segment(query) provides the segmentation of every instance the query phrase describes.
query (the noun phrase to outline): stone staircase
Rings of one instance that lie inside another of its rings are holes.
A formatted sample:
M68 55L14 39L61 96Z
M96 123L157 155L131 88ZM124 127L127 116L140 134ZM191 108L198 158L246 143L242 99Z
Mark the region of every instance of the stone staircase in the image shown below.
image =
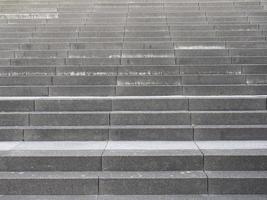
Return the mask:
M0 0L0 171L0 200L181 200L267 200L267 0Z

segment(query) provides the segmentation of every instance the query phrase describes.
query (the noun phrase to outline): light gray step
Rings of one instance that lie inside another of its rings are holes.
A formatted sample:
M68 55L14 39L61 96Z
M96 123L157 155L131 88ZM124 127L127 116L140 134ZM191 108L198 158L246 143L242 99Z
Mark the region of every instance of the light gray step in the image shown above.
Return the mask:
M21 86L25 85L34 86L42 85L44 86L51 85L53 84L52 79L52 77L46 76L37 76L33 77L27 76L25 77L1 77L0 80L0 85L3 86Z
M171 111L167 112L133 112L129 111L125 112L121 111L115 111L117 112L112 112L110 116L110 124L113 125L159 125L157 124L166 125L190 125L190 115L188 112L182 111L175 112Z
M172 86L174 85L169 86L165 85L164 86L160 86L154 85L156 86L151 85L153 86L117 86L116 89L116 95L119 96L149 96L174 95L182 95L183 93L183 87L181 86Z
M265 111L232 111L228 112L224 111L209 111L211 112L203 111L199 111L197 112L192 112L191 115L191 123L194 125L265 125L266 123L266 115Z
M44 126L48 125L55 126L77 126L104 125L109 125L109 113L105 112L71 112L63 112L65 113L55 112L54 113L48 112L49 113L43 112L39 113L35 112L31 114L29 113L6 113L4 112L0 114L1 121L0 125L3 126L29 126L27 125L36 126Z
M64 195L4 195L0 197L1 200L71 200L74 198L78 200L133 200L185 200L244 200L265 200L267 196L265 195L68 195L70 196Z
M205 56L193 57L195 56L180 57L176 59L176 63L182 65L205 65L205 64L209 65L214 64L212 65L221 64L262 64L266 63L267 57L266 55L262 56L258 55L260 56L231 56L233 57L225 56Z
M80 67L74 66L51 66L51 71L54 67L56 70L57 75L62 76L88 76L92 75L97 76L106 76L104 75L111 76L119 75L121 76L134 75L132 76L142 75L146 76L153 75L179 75L180 67L176 65L172 65L168 66L164 65L160 66L154 65L147 66L137 65L132 65L134 66L128 65L130 66L78 66ZM10 67L10 72L12 68L13 69L20 74L24 74L18 69L22 68L20 65L20 67L16 67L14 68ZM0 68L0 71L3 70L3 76L6 72L8 68ZM32 70L29 66L28 71ZM39 70L35 68L37 72Z
M178 142L175 144L171 142L160 142L156 143L138 142L124 142L109 142L103 154L102 160L102 164L103 170L112 171L137 171L135 170L144 171L156 171L158 170L163 171L186 170L202 170L202 155L194 143L190 142Z
M202 37L172 37L172 40L175 41L209 41L232 41L230 42L237 41L246 41L244 42L251 41L261 41L265 42L265 37L263 36L233 36L215 37L204 36ZM138 40L136 39L131 39L134 40ZM142 39L145 40L146 38ZM141 40L140 38L139 40Z
M201 141L210 140L266 140L267 136L266 131L267 127L264 125L218 125L188 126L183 126L179 125L173 126L169 125L161 126L153 125L138 126L135 125L131 126L79 126L75 127L71 126L54 126L32 127L24 126L26 127L1 127L0 132L0 141L23 141L21 140L29 141L101 141L105 140L124 141L128 140L133 141L137 140L140 141L144 140L151 141L157 141L161 140L170 141L184 141L197 140Z
M256 98L250 97L246 98L240 97L242 98L232 96L231 98L229 95L229 98L225 98L213 97L212 98L204 97L200 98L196 97L188 98L189 100L189 110L193 110L191 111L198 110L206 111L211 110L226 110L230 111L239 110L254 110L263 109L264 111L265 106L266 106L264 98Z
M157 66L166 65L173 65L177 64L182 65L205 65L228 64L266 64L267 56L263 55L263 56L258 55L256 56L203 56L185 56L177 58L173 56L157 55L145 54L143 55L137 55L124 57L120 58L120 56L108 57L100 58L102 57L93 57L59 58L39 58L35 57L31 58L15 58L17 59L1 58L0 61L0 65L22 66L45 65L51 66L52 65L101 65L119 65L120 63L123 65L159 65Z
M96 195L98 190L98 177L96 173L92 172L22 172L1 172L0 174L1 188L0 193L8 195Z
M53 48L53 43L52 45L46 44L46 47L40 43L27 45L27 46L21 48L28 48L29 50L22 49L20 50L16 49L17 47L12 44L3 44L1 48L0 55L1 58L68 58L95 58L99 57L108 58L116 57L120 58L122 53L122 58L138 58L161 57L170 57L177 56L175 57L198 56L209 56L207 57L216 56L266 56L266 44L262 43L263 48L242 49L237 46L233 49L226 49L225 45L219 43L209 42L204 43L196 42L175 43L174 46L175 52L173 49L173 44L169 45L169 47L158 42L156 43L148 43L146 42L133 45L130 43L123 44L129 46L124 46L124 50L114 49L104 49L108 45L104 43L99 43L100 48L94 47L94 43L77 43L75 48L79 48L80 49L70 50L68 46L61 46L59 50L54 50L58 48ZM248 42L250 43L242 43L243 47L246 48L245 44L246 45L257 45L257 43ZM236 46L241 44L237 42L236 42ZM91 48L85 46L87 45L92 46ZM235 43L232 43L233 46Z
M148 96L169 95L183 95L194 96L201 95L205 96L212 95L266 95L266 85L262 84L255 85L197 85L175 86L121 86L116 86L116 96Z
M221 37L238 36L242 37L247 36L245 37L252 36L261 36L264 34L260 31L256 31L258 30L254 31L199 31L195 32L183 31L172 31L171 34L172 37L207 37L205 36L214 37ZM220 16L218 19L219 20L223 20ZM192 20L194 20L193 18Z
M112 126L109 132L109 140L118 141L125 141L129 140L131 141L135 141L139 140L140 141L144 140L151 141L157 141L161 140L170 141L188 141L193 140L193 130L191 126L149 126L144 126Z
M183 95L194 96L202 95L204 96L223 95L262 95L266 94L266 86L262 84L258 84L256 85L203 85L199 85L183 86Z
M43 126L41 127L29 127L11 128L5 127L7 128L2 127L0 131L0 140L3 141L60 141L103 141L109 139L109 126L94 127L96 126L78 127L63 127L65 126L57 127L47 127ZM186 138L186 134L181 133L182 137ZM174 138L176 138L173 132ZM179 139L179 134L177 136ZM170 132L171 136L173 135ZM192 139L192 133L191 136ZM163 137L164 139L164 134Z
M187 111L123 111L103 112L58 112L54 111L52 112L2 112L0 115L2 119L1 125L4 126L25 126L29 125L36 126L44 126L48 125L55 126L72 126L109 125L109 115L111 116L110 121L111 125L156 125L159 123L162 125L190 125L190 118L189 120L190 113ZM230 117L235 120L237 120L232 123L246 123L249 118L243 120L245 121L241 121L241 117L244 115L253 115L257 116L255 120L249 121L253 124L261 124L265 122L264 121L265 111L229 111L231 112L223 111L200 111L198 112L192 112L192 120L193 124L199 125L203 125L208 122L215 124L215 120L211 122L209 117ZM230 123L231 119L226 121ZM169 120L162 120L166 118ZM206 122L202 120L208 120ZM220 121L217 122L220 124Z
M195 171L189 172L181 172L178 171L174 172L98 172L26 172L22 173L18 172L1 172L0 174L1 188L0 193L7 195L91 195L102 194L122 195L128 194L130 195L135 194L139 195L148 194L159 194L163 195L170 194L203 194L207 193L207 182L204 172Z
M266 171L267 165L267 160L266 142L262 141L226 141L228 142L222 141L197 141L196 143L200 150L203 154L204 158L204 170L209 171Z
M48 88L47 87L33 86L30 87L26 86L14 86L14 87L13 87L4 86L0 87L0 96L48 96L49 92Z
M238 74L242 74L242 69L249 69L253 69L253 66L249 67L251 66L243 65L225 65L219 64L221 65L194 65L180 66L180 73L183 74L205 74ZM260 68L264 69L263 66L264 65L259 65L258 68ZM249 70L247 70L247 73L249 73ZM256 71L258 70L253 70ZM254 73L253 71L252 73Z
M182 81L183 77L179 76L117 76L117 85L120 86L134 86L157 85L163 85L161 86L168 85L173 85L175 86L182 85Z
M163 41L172 38L183 38L189 40L195 38L210 38L216 40L222 40L228 38L236 38L240 37L239 41L240 40L246 40L246 38L262 38L263 41L266 33L259 30L249 31L240 31L236 30L228 31L198 31L194 33L187 31L175 31L167 32L161 31L157 32L153 31L147 31L125 32L125 41L130 41L132 37L137 39L135 40L142 40L142 38L146 38L149 41L148 37L150 36L156 40L156 38L162 38L159 40ZM27 44L29 41L50 42L49 41L59 42L60 40L64 42L74 42L78 41L83 42L87 41L88 42L92 41L97 42L92 39L97 38L103 43L106 39L113 38L121 39L122 40L124 36L124 32L107 32L109 31L95 32L91 31L89 32L79 32L79 38L78 33L54 32L20 32L14 33L4 32L0 32L1 39L7 39L4 43L9 43L9 39L15 38L19 39L20 38L25 40L17 40ZM146 25L146 23L141 24L139 23L133 23L135 24L130 24L131 26ZM185 23L177 23L170 25L173 26L182 25ZM217 23L213 23L214 26L219 25ZM113 41L111 40L105 42L109 42Z
M213 171L223 170L232 171L249 171L254 170L262 171L266 170L266 141L207 141L187 142L169 142L165 141L149 142L123 141L117 142L112 141L108 142L5 142L1 144L1 171L66 171L70 170L87 171L134 171L181 170L204 170ZM75 164L79 161L80 165Z
M247 75L247 83L252 84L262 84L266 83L266 75L262 74L262 75L257 74L255 75Z
M0 89L0 96L110 96L115 95L115 87L113 86L55 86L51 87L43 86L1 86Z
M252 41L250 42L226 42L226 47L228 48L244 48L244 50L248 48L253 48L251 49L258 48L265 48L267 45L267 43L265 42L256 42L258 41L252 42ZM234 52L235 49L233 49Z
M267 188L266 189L267 176L266 178L267 172L265 171L206 171L206 173L208 177L208 182L209 194L266 194Z
M1 149L1 171L168 171L203 170L203 159L201 153L193 142L108 142L110 143L97 141L95 142L26 142L19 143L14 147L8 148L8 146L14 146L13 143L4 143Z
M133 41L140 42L149 42L153 41L154 42L162 42L166 41L170 42L171 40L184 42L185 41L261 41L265 42L265 36L238 36L212 37L204 36L202 37L171 37L173 38L165 37L126 37L125 36L124 41L129 42L135 42ZM80 42L87 42L85 43L92 42L122 42L124 38L120 37L85 37L81 38L78 38L77 41ZM68 38L61 39L63 38L56 39L50 38L35 38L30 40L32 41L30 42L38 42L36 43L45 42L56 42L60 41L65 42L76 42L76 39ZM12 40L3 40L2 43L12 42ZM19 40L24 43L28 43L30 41L26 40ZM17 43L16 40L12 43Z
M203 141L208 140L266 140L267 137L266 130L267 127L264 125L253 125L255 126L247 125L235 125L229 126L221 125L215 126L217 125L211 125L213 126L207 125L209 126L195 126L194 129L194 139L197 140Z
M111 58L103 58L98 57L94 58L24 58L10 59L12 60L6 59L0 59L0 64L5 65L9 65L9 62L11 66L24 66L43 65L66 65L115 65L119 65L120 63L120 58L115 57ZM171 62L171 63L168 64L175 64L173 59L172 63L171 61L167 59L165 59L166 61L164 62Z
M53 113L55 114L47 113L34 113L29 115L29 124L33 126L43 126L47 125L58 126L74 126L79 125L77 126L88 125L109 125L109 114L105 112L98 112L86 113L82 112L78 113L74 112L76 113Z
M27 125L36 126L88 126L93 125L97 126L106 125L168 125L242 125L262 125L266 124L266 111L195 111L191 112L185 111L115 111L110 113L108 112L33 112L29 113L25 112L19 113L13 112L1 113L1 126L29 126Z
M2 97L0 101L0 111L10 112L41 111L50 111L54 112L59 111L177 111L181 110L188 111L186 110L195 111L214 111L225 110L229 111L242 110L266 110L266 96L246 96L240 97L236 96L208 97L182 97L152 96L150 97L36 97L6 98Z
M230 56L201 56L197 57L193 56L186 56L184 57L177 57L176 59L176 63L180 65L206 65L227 64L260 64L261 61L259 57L257 60L257 57L253 57L254 60L253 61L251 60L247 63L243 60L249 57L234 58L228 57ZM233 60L234 62L232 63L232 58Z
M9 144L3 144L4 149L1 148L1 164L0 171L19 171L21 172L26 171L91 171L97 171L102 170L101 161L102 160L101 156L104 150L106 143L102 142L72 143L74 142L66 143L33 143L20 143L13 148L6 150ZM71 148L67 146L71 144Z
M53 81L53 85L117 85L117 77L115 76L54 76L52 80Z
M49 96L114 96L116 93L116 87L114 86L54 86L49 88Z
M4 67L0 67L0 75L1 77L12 76L23 76L21 77L29 76L51 76L56 74L56 67L48 67L44 66L38 67L26 67L28 66L22 67L10 67L2 66ZM68 71L67 69L66 71Z
M78 200L97 200L97 195L1 195L0 198L2 200L15 200L13 199L22 200L34 200L32 199L39 200L71 200L74 198Z
M193 48L191 49L181 49L184 47L179 47L178 45L178 49L175 50L175 55L176 57L191 56L210 56L208 57L217 56L222 56L222 57L230 55L227 49L216 49L216 46L215 49L211 49L214 47L210 47L210 49L205 49L205 47L193 46L188 48ZM217 47L220 48L220 47L221 46ZM208 46L207 48L209 48Z
M229 53L230 55L235 56L266 56L267 54L267 53L266 49L262 48L257 48L259 49L231 49Z
M191 96L202 95L206 96L207 95L265 95L266 93L266 86L263 84L259 84L255 85L201 85L173 86L117 86L116 89L116 95L121 96L141 96L174 95L187 95Z
M231 84L229 85L239 84L243 84L247 83L246 77L243 75L202 75L192 76L188 75L186 76L182 76L182 85L226 85Z
M2 127L0 130L0 140L3 141L65 141L94 141L115 140L113 141L122 140L143 140L156 141L160 140L171 141L186 141L193 140L193 128L190 126L96 126L88 126L84 127L80 126L75 127L73 126L56 126L29 127L15 127L14 128L8 127Z

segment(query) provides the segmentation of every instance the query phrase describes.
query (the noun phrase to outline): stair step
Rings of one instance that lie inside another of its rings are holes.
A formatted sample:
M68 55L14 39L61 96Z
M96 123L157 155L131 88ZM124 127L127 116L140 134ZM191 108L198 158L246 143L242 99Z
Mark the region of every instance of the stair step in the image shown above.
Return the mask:
M170 172L0 172L0 179L2 187L0 193L7 195L80 195L115 194L119 195L128 194L136 194L140 195L145 194L201 194L206 193L207 183L205 174L201 171L183 172L174 172L168 171ZM163 187L164 185L168 185L168 187Z
M266 141L229 141L226 143L222 141L153 141L94 141L89 142L1 142L1 171L97 171L194 171L198 170L217 171L266 171L267 149Z
M5 195L0 197L1 200L31 200L35 199L42 200L72 200L73 198L79 200L98 200L96 199L103 200L177 200L175 199L184 200L244 200L264 200L266 199L266 195Z
M32 199L39 200L70 200L74 199L81 200L97 200L97 195L2 195L4 196L0 196L0 199L3 200L34 200ZM106 198L112 198L112 196L110 197L103 197ZM124 197L127 198L129 197Z
M1 172L0 174L3 185L1 193L7 195L47 195L48 193L51 195L78 195L97 195L99 190L99 194L126 195L135 194L142 195L155 194L159 195L176 194L207 194L207 179L205 174L201 171L181 172L172 172L101 172L100 174L95 172L21 172ZM264 171L259 172L253 171L248 172L246 171L236 171L232 172L226 171L207 171L208 179L208 187L210 194L266 194L266 172ZM163 185L168 185L168 187L163 187ZM99 189L98 186L98 179L99 181Z
M151 144L147 142L109 142L23 142L8 151L2 152L0 156L2 161L1 167L1 171L156 171L193 170L202 170L202 155L198 150L196 146L193 142L163 142L161 145L158 141ZM13 143L4 143L4 151L9 146L13 146ZM71 148L67 147L71 144ZM130 146L125 149L128 144Z
M199 141L208 140L267 140L266 127L265 125L218 125L186 126L161 126L147 126L139 126L133 125L135 126L89 126L85 127L79 126L74 127L72 126L54 126L32 127L0 127L0 141L23 141L21 140L29 141L101 141L106 140L123 141L127 140L134 141L138 140L155 141L180 141L201 140Z
M266 192L266 180L267 182L266 175L267 175L266 171L249 171L251 172L245 171L206 171L206 173L208 177L209 187L208 185L209 190L209 194L265 194Z

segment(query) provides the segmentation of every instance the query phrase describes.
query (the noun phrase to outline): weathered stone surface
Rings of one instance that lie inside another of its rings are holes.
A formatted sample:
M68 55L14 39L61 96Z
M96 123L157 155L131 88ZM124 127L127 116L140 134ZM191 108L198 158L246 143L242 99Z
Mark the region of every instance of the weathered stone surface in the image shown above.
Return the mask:
M1 188L0 190L1 194L12 195L76 195L96 195L98 190L97 184L98 180L97 175L92 173L80 172L26 172L22 173L18 172L1 172L0 175L1 179L0 182Z
M78 113L76 112L70 113L72 112L62 113L56 113L58 112L50 113L40 113L36 113L30 114L30 125L35 126L47 126L45 125L54 126L75 126L104 125L108 125L109 123L109 117L108 113L90 113L82 112Z
M107 172L100 176L100 194L124 195L139 194L137 195L160 194L201 194L206 193L206 179L203 172L194 171L196 172L132 172L126 172L122 173L114 172ZM163 187L164 185L168 185L168 187Z
M24 131L24 140L27 141L97 141L108 140L109 136L109 132L108 128L105 127L101 128L97 128L93 126L90 128L80 128L74 127L67 129L62 127L54 128L50 128L44 129L46 128L26 129Z
M140 140L161 141L159 140L168 141L176 141L193 140L193 130L190 126L188 127L175 127L177 128L170 126L158 126L152 127L154 126L146 127L133 127L121 126L123 127L114 128L116 127L112 128L109 132L110 136L109 137L110 140L123 140L127 141L131 140L131 141Z
M201 110L205 111L210 110L227 110L231 111L238 110L265 110L266 108L266 99L264 98L213 98L206 97L208 98L190 98L189 101L189 109L192 110L197 110L201 111Z
M118 112L120 111L111 113L111 116L110 121L111 125L189 125L190 123L189 113L185 112L156 112L157 111L151 112L153 111L145 112L129 112L131 111L125 112Z
M165 200L177 199L198 200L266 199L266 180L267 162L266 158L267 122L266 108L267 80L267 46L266 1L254 1L218 0L209 1L141 0L104 0L98 1L76 0L27 0L23 1L9 0L0 0L0 170L0 199L61 199L138 200L142 199Z
M245 126L243 125L239 126L235 125L236 126L209 126L195 127L194 132L195 141L196 140L266 140L267 137L266 132L266 126L256 125L258 126L253 126L249 125Z
M225 171L217 171L219 172L212 171L208 171L205 173L207 173L209 181L208 185L210 194L266 194L266 172L264 171L250 171L252 172L244 171L231 171L233 172Z

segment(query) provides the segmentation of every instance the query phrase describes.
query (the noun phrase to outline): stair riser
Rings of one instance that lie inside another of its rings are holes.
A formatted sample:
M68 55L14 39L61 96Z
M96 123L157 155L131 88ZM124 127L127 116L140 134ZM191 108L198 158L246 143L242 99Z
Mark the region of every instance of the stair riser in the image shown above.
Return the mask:
M106 112L98 113L49 113L22 113L18 114L14 113L10 113L0 114L1 121L0 125L3 126L111 126L109 125L118 126L122 126L129 125L133 126L144 125L189 125L187 126L196 125L265 125L267 122L265 112L194 112L187 112L184 111L180 112L173 112L169 113L159 112L145 112L143 113L139 112L123 113L114 112L110 113Z
M77 156L69 157L71 156L44 157L46 156L38 157L39 156L31 157L32 156L24 157L5 157L1 156L1 165L0 170L3 171L71 171L137 171L181 171L202 170L203 166L202 160L202 156L196 156L192 155L184 156L138 156L139 157L131 156L105 156L101 157L100 155L95 157L91 156Z
M267 171L267 164L266 166L267 160L267 156L262 155L262 156L257 155L249 156L244 155L242 156L214 156L205 155L204 158L204 169L208 171L251 171L260 171L264 170Z
M89 179L27 179L16 179L10 180L0 179L0 193L7 195L76 195L96 195L98 192L98 178L93 178Z
M212 194L266 194L266 184L267 180L265 179L261 179L245 178L235 179L227 178L219 179L213 178L215 179L209 179L208 188L209 186L209 193Z
M216 171L267 171L266 160L266 156L248 156L244 155L236 156L227 155L223 156L214 156L204 155L204 169L203 166L203 157L194 155L182 156L140 156L105 156L106 152L103 157L99 156L72 156L74 157L66 156L48 157L43 156L25 157L15 157L1 156L1 165L0 170L3 171L103 171L176 171L193 171L197 170Z

